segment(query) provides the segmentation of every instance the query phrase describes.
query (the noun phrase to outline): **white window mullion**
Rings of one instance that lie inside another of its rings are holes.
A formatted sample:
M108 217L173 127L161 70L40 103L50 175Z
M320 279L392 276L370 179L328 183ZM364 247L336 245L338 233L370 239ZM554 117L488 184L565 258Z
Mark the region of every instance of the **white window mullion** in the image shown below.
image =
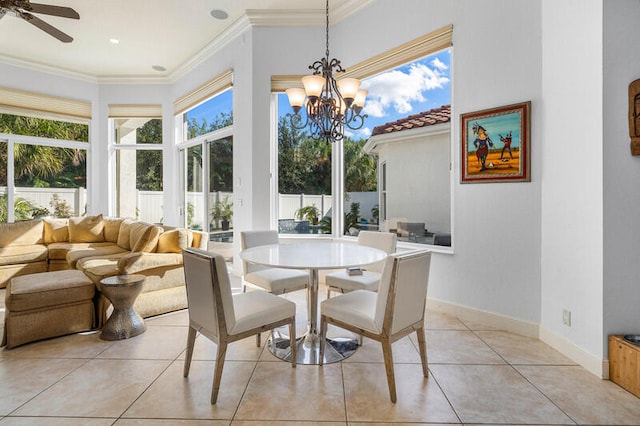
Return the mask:
M15 194L14 171L14 144L12 140L7 140L7 222L10 223L15 221L15 209L14 202Z

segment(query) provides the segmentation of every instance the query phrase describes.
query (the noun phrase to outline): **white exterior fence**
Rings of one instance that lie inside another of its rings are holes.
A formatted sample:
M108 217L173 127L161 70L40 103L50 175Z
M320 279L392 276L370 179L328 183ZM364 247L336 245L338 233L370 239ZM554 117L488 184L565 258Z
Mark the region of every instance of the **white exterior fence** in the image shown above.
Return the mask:
M50 204L54 194L58 195L60 201L64 201L72 208L74 216L86 214L86 188L38 188L16 187L15 196L30 200L33 204L48 209L53 215L53 208ZM321 213L320 218L328 215L331 216L332 200L331 195L285 194L279 194L278 201L278 219L296 219L296 211L302 207L315 205ZM153 223L163 223L163 191L137 191L136 198L136 215L138 220ZM371 221L371 209L378 204L378 192L353 192L348 194L344 209L348 213L351 203L360 202L360 216ZM193 224L202 225L200 217L204 208L204 194L189 192L187 196L187 201L193 208ZM233 200L233 192L213 192L208 194L209 206L213 206L216 201L226 199ZM0 195L6 194L7 187L0 187ZM209 213L207 219L211 224L212 220Z

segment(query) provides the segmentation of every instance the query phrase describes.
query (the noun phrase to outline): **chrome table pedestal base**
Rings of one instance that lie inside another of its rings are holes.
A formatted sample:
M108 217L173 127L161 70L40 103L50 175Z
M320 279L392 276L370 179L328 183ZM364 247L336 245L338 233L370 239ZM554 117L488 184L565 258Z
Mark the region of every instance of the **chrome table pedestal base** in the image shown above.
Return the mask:
M327 364L341 361L349 357L356 352L358 345L356 339L345 337L326 338L324 358L323 363ZM308 333L304 336L296 340L296 360L297 364L306 365L319 365L320 337L317 335ZM278 358L289 362L291 358L290 340L288 336L274 329L267 343L267 347L272 354Z

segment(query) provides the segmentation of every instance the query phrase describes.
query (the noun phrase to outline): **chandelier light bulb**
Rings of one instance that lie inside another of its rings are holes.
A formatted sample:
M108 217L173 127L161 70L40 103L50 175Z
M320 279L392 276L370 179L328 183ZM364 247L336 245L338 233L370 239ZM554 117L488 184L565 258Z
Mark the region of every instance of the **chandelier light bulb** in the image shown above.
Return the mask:
M300 88L290 88L285 91L288 97L290 105L292 106L295 112L296 112L304 105L305 101L306 94L304 89Z
M325 80L322 76L318 75L308 75L301 79L304 86L306 94L312 99L320 97L322 93L325 82Z
M358 79L352 78L344 78L337 81L337 86L339 91L346 103L350 106L357 94L361 83Z

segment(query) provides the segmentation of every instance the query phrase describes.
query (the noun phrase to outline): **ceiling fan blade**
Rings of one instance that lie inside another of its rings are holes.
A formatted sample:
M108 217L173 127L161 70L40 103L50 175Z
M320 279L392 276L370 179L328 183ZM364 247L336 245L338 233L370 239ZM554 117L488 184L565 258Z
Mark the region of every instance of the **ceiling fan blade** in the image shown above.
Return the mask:
M50 5L35 3L29 3L29 6L24 8L29 12L61 17L67 18L78 19L80 18L79 14L72 8L59 6Z
M21 12L20 15L23 19L54 37L59 40L66 43L73 41L73 38L61 31L42 20L30 14L25 12Z

